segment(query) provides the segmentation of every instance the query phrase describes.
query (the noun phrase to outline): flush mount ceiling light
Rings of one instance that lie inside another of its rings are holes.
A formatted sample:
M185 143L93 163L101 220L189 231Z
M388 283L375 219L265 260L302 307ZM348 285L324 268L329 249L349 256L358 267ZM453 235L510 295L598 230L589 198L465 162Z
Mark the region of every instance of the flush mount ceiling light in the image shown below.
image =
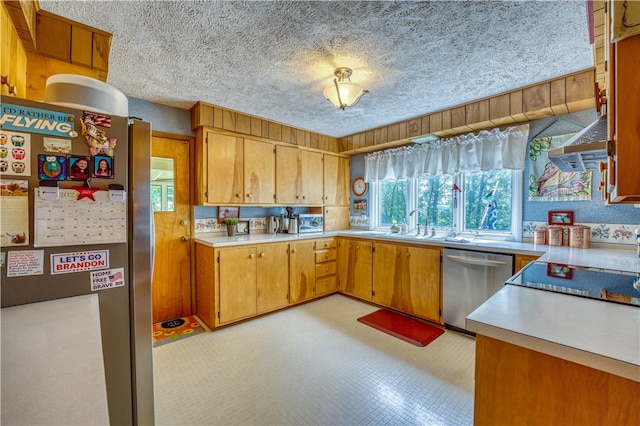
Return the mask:
M325 98L331 102L335 107L343 110L348 107L355 105L365 93L370 92L362 88L359 84L351 82L350 77L352 73L352 69L345 67L341 67L334 70L334 75L333 84L325 88L323 92Z

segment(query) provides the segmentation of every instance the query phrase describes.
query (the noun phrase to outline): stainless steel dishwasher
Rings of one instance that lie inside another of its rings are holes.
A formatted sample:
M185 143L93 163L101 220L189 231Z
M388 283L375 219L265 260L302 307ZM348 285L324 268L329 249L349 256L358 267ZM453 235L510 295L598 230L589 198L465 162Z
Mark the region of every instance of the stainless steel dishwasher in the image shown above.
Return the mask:
M444 248L443 273L443 316L445 324L451 328L466 331L465 324L466 317L502 287L513 274L513 255L499 254L467 250Z

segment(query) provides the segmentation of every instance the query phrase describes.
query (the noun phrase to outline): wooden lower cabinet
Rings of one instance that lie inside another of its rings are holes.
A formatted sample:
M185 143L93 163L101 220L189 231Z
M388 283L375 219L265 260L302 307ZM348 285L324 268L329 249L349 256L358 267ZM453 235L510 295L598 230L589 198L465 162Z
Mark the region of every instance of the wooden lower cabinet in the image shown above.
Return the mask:
M257 261L256 254L257 250L255 246L243 246L236 248L222 249L218 251L218 264L219 268L218 277L218 316L216 325L222 325L252 316L257 313L257 286L256 282L257 270Z
M536 260L540 257L539 256L516 254L515 257L514 273L518 272L519 271L531 262Z
M257 285L257 313L259 314L285 307L289 304L289 244L285 242L277 243L264 244L257 247L257 273L256 277Z
M290 296L289 303L292 304L302 302L313 298L315 295L314 287L315 287L316 266L315 259L315 244L313 240L304 240L293 243L289 243L290 281Z
M441 249L434 247L418 247L376 242L373 247L373 294L372 301L377 304L385 306L438 323L442 323L441 312Z
M371 301L372 297L372 267L373 263L372 250L373 245L371 241L367 241L345 238L339 238L337 251L338 263L338 289L342 292L364 300Z
M640 425L640 410L637 405L640 392L640 382L628 379L482 335L476 335L476 347L474 425Z
M315 296L319 296L337 291L337 280L336 276L337 270L337 242L335 238L316 239L314 243L315 253L315 288L314 290Z

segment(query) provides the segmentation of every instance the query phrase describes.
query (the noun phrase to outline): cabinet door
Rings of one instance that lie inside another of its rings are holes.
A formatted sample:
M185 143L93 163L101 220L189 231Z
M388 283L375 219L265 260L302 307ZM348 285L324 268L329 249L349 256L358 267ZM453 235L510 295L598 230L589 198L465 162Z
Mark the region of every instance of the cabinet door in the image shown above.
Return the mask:
M349 276L350 248L352 241L348 239L342 238L338 238L337 245L337 287L340 292L347 293L346 289ZM352 288L351 291L352 294Z
M244 202L250 204L258 204L262 205L274 203L275 185L275 161L274 144L248 139L244 139Z
M299 150L299 154L301 159L302 169L302 190L301 199L299 199L299 204L310 205L323 205L323 186L319 183L323 182L323 157L322 153L304 150Z
M289 259L290 263L290 303L296 303L307 300L314 297L315 273L315 257L314 242L311 240L293 243L289 243L290 253Z
M616 203L640 203L640 174L638 166L638 158L640 158L640 125L638 119L638 104L640 97L640 34L615 43L615 65L614 69L615 103L615 166L612 171L614 175L614 188L610 195L610 201Z
M380 243L376 242L374 246L375 248L373 255L373 296L372 301L375 303L400 309L398 298L401 294L400 293L401 288L397 275L401 267L401 253L399 248L394 244Z
M278 145L276 149L276 202L279 204L298 204L301 196L302 186L302 165L298 153L299 149L295 147L290 147Z
M262 313L283 307L288 305L289 285L289 262L288 243L274 243L257 246L257 313Z
M243 140L232 136L222 135L212 132L207 132L207 202L214 204L238 204L244 202L243 189L244 172L243 147Z
M354 288L353 295L362 299L370 301L372 297L372 243L367 241L357 241L353 250L353 256L355 257L354 284Z
M350 164L348 158L325 154L323 167L324 169L324 204L332 206L349 206L350 200Z
M248 317L256 314L256 248L252 247L219 250L219 311L218 320L219 324L224 324Z
M403 270L401 281L403 289L401 303L405 312L440 323L441 319L440 311L441 301L441 253L439 248L428 248L406 247L401 250L401 256L407 263L407 268Z
M514 273L519 271L531 262L537 260L539 256L532 256L528 255L516 254L515 257L515 269Z

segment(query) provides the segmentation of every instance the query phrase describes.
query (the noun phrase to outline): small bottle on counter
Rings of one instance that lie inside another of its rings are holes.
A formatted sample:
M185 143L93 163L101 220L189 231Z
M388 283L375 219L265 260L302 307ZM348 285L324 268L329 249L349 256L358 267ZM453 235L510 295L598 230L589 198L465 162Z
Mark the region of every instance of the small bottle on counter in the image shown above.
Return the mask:
M402 222L400 226L400 233L402 234L406 234L407 232L407 226L405 222Z

